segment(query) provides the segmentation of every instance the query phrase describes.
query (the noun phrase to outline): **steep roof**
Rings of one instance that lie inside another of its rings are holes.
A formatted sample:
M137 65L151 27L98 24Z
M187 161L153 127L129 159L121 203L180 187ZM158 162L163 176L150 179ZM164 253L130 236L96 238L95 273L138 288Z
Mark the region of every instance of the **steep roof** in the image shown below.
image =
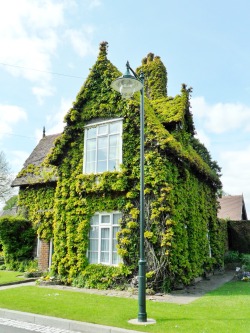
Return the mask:
M1 218L3 216L16 216L17 214L17 210L19 209L15 206L10 209L5 210L1 211L0 210L0 214Z
M236 195L232 196L228 195L230 196L223 196L223 197L219 199L220 208L218 212L218 218L225 219L229 219L233 221L246 220L247 220L247 215L244 200L243 195Z
M108 43L103 41L100 45L100 51L96 62L92 68L87 79L81 88L72 107L65 117L66 126L50 152L55 140L58 136L48 136L40 141L39 145L35 149L25 163L24 167L12 184L14 186L46 182L41 175L41 171L45 170L38 167L48 155L46 161L57 168L65 156L65 151L70 151L73 142L82 141L82 137L86 123L92 119L99 118L109 118L122 117L126 118L135 117L139 112L139 94L135 95L129 102L121 98L119 94L111 88L111 83L121 74L117 69L107 58ZM147 143L154 149L160 150L165 155L166 153L179 163L190 165L194 172L200 175L214 187L220 188L221 184L218 173L197 151L191 141L195 131L189 103L189 94L191 90L182 85L181 94L173 98L167 96L167 71L159 57L149 54L137 71L143 70L145 74L145 135ZM52 181L47 176L47 181Z
M42 179L41 172L51 172L51 167L41 166L50 151L53 148L55 141L61 134L55 134L53 135L44 136L40 141L31 154L25 162L23 168L14 180L11 185L12 187L17 186L44 182ZM52 181L56 179L53 177L50 180Z

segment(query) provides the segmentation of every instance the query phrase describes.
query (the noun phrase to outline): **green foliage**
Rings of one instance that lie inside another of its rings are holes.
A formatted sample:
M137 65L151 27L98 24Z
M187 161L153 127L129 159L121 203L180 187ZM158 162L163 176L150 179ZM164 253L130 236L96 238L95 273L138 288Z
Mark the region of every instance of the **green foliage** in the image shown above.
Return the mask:
M52 226L53 222L53 207L54 203L55 183L49 183L44 185L38 184L32 186L34 187L27 186L23 187L19 194L19 202L20 210L25 217L30 221L32 221L32 225L41 239L50 240L53 235L53 230Z
M103 289L113 289L118 287L123 288L127 282L126 278L130 273L128 269L124 265L117 267L104 265L98 264L99 265L89 264L86 268L82 273L73 280L72 285L76 287L90 288Z
M241 254L240 259L241 257L241 262L244 270L246 271L250 271L250 254Z
M225 253L224 259L225 263L235 263L240 262L240 253L237 251L227 251L229 252Z
M5 268L3 269L9 270L23 272L27 272L37 270L38 266L38 264L36 260L10 260L9 262L5 264ZM26 277L28 277L27 275Z
M20 262L32 259L35 239L35 232L31 225L31 223L25 219L20 217L0 217L0 241L2 245L6 265L15 265L16 262Z
M142 61L142 66L137 69L137 72L143 71L143 72L145 76L145 92L146 96L150 99L155 99L160 98L167 95L167 73L166 69L159 56L154 56L154 54L153 53L149 53L146 58L145 57Z
M122 100L118 93L111 90L110 85L120 74L107 58L107 43L101 43L99 56L77 97L73 107L65 117L66 126L64 132L58 139L53 150L47 159L47 163L56 165L58 174L57 183L39 184L20 188L19 205L23 208L41 238L49 239L53 236L54 247L53 264L53 273L59 276L66 283L91 287L109 288L120 281L122 272L117 276L117 268L97 265L89 265L87 256L90 219L93 213L119 211L123 213L118 234L118 252L130 273L129 278L138 274L139 240L139 211L140 173L139 166L140 144L140 120L139 95L128 101ZM192 116L189 109L189 96L191 91L184 84L180 95L173 98L167 97L166 85L167 81L166 70L159 57L155 57L151 54L143 62L142 69L146 76L145 118L145 242L147 258L148 288L169 290L175 283L187 284L205 271L223 265L224 247L224 225L217 220L217 193L221 186L217 167L213 167L210 155L206 152L201 154L193 142L194 128ZM84 126L94 119L101 121L112 118L123 118L123 164L120 172L105 172L99 175L83 175ZM123 272L124 278L128 278L127 273ZM210 247L213 255L210 259Z

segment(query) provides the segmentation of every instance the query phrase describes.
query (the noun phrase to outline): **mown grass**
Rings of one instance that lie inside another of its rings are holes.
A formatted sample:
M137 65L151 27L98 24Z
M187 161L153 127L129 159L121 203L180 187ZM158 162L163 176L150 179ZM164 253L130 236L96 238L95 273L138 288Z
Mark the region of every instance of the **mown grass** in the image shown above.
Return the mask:
M145 332L166 333L178 332L179 333L238 333L250 331L250 282L233 281L226 284L220 288L187 305L181 305L169 303L147 301L147 309L148 317L155 319L157 323L153 325L141 326L136 326L128 323L129 319L136 318L138 309L137 300L131 299L97 295L74 291L70 291L47 288L38 286L13 288L0 291L0 307L10 309L64 318L99 324L124 328Z
M0 270L0 285L16 282L24 280L23 274L19 272L11 271L5 271Z

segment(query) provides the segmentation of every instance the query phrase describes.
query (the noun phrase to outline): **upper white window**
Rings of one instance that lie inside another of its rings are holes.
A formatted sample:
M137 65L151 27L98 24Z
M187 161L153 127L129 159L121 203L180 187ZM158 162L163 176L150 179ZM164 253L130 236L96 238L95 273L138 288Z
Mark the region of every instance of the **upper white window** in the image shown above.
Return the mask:
M101 173L107 171L112 171L119 170L119 167L122 162L122 119L116 120L110 120L105 122L88 125L85 128L85 134L84 157L84 173L90 174L91 173Z
M119 229L119 220L122 216L122 214L118 212L108 213L97 213L92 216L90 223L89 243L88 254L89 263L94 264L100 263L110 265L115 265L120 264L121 260L117 252L117 239L116 235Z

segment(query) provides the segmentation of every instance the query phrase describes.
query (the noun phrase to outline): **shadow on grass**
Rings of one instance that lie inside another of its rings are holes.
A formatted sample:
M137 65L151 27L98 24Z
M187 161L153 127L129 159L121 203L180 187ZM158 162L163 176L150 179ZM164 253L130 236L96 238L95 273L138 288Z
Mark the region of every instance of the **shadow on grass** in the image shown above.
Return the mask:
M226 283L217 289L214 290L206 294L206 296L240 296L244 295L246 296L250 296L250 282L246 282L237 280L235 280Z

